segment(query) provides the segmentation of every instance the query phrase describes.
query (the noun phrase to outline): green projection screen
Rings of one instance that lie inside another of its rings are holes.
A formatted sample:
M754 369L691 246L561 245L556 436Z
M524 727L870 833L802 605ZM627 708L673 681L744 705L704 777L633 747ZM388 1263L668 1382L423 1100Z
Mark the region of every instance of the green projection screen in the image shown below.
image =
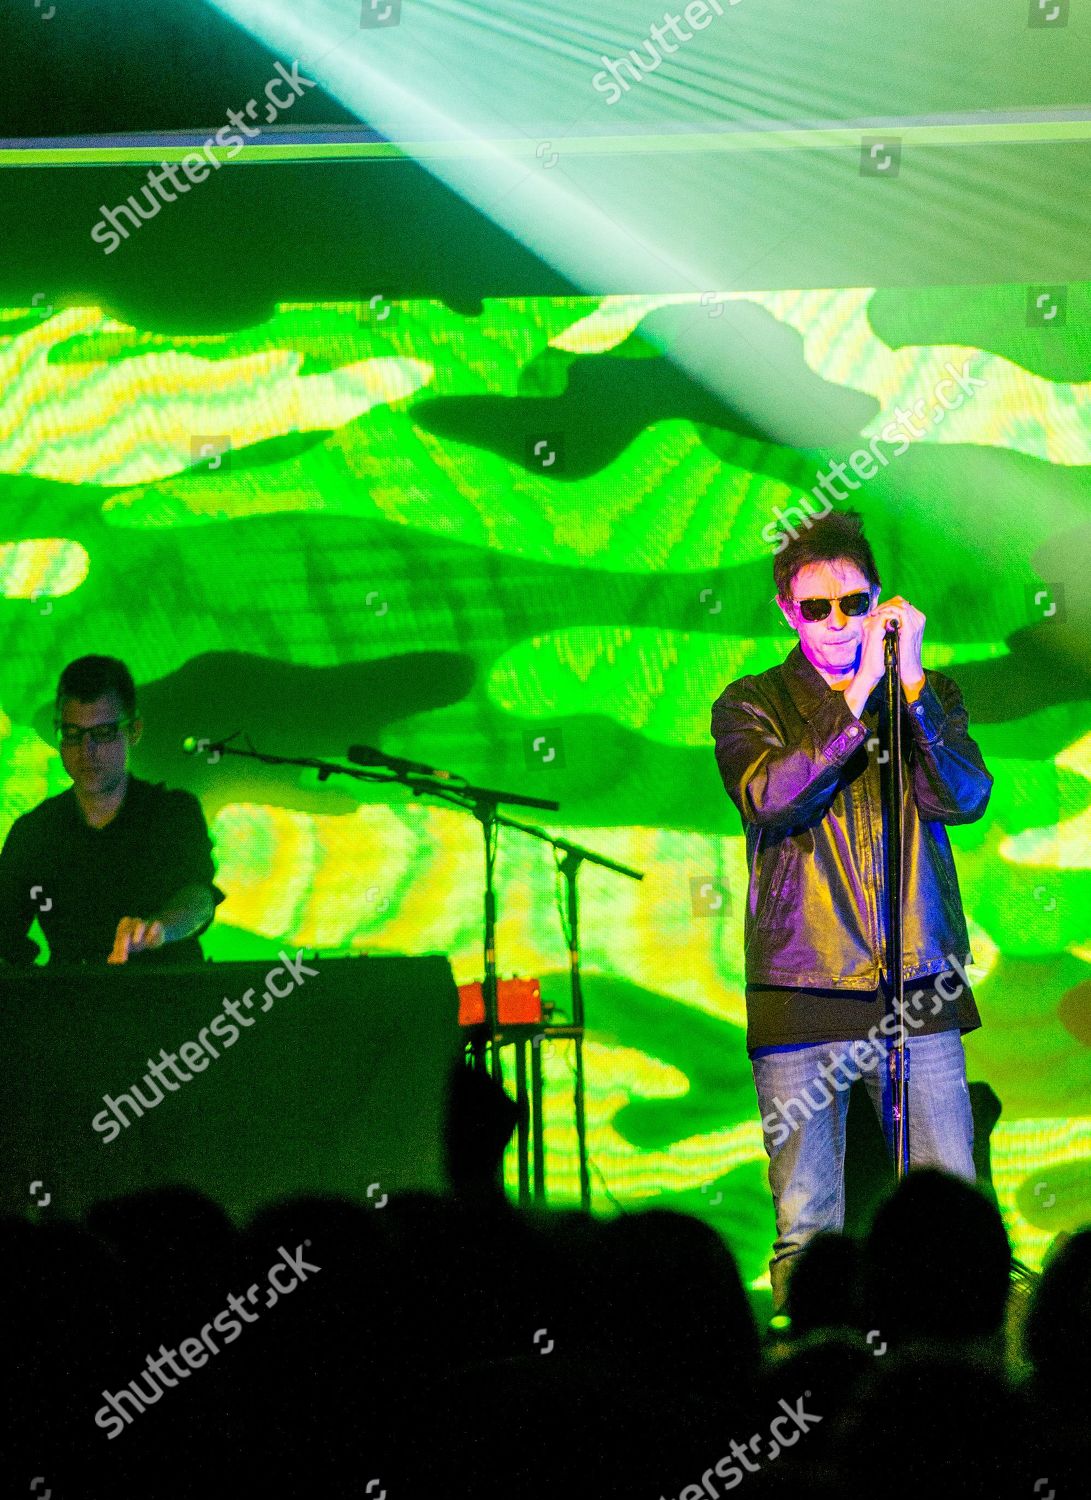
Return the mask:
M844 503L863 511L885 585L926 612L925 664L957 679L996 786L981 822L951 830L976 965L969 970L985 1025L967 1040L970 1078L991 1084L1004 1108L992 1138L992 1175L1017 1255L1034 1266L1054 1233L1088 1218L1088 1047L1091 1042L1091 697L1086 656L1091 424L1091 286L993 285L653 295L485 297L477 309L426 298L278 302L268 318L190 334L122 320L88 299L54 307L43 297L0 308L0 610L0 826L68 784L49 737L52 687L63 664L86 651L117 653L133 668L147 725L133 768L201 796L227 897L204 947L212 958L264 957L286 942L327 952L448 953L459 982L480 978L482 847L475 821L424 796L181 751L182 738L244 733L265 752L337 757L358 741L562 804L534 821L645 872L639 883L584 866L580 879L594 1207L659 1204L703 1214L725 1230L750 1284L761 1285L773 1227L759 1123L744 1042L742 927L746 872L741 824L718 779L709 732L709 705L730 679L777 664L793 641L771 600L774 542L837 459ZM772 444L682 374L661 351L688 331L745 338L750 319L775 336L830 425L820 450ZM540 975L545 999L568 1011L567 954L554 867L543 844L503 831L498 862L500 975ZM545 1048L549 1196L557 1205L578 1199L569 1049Z

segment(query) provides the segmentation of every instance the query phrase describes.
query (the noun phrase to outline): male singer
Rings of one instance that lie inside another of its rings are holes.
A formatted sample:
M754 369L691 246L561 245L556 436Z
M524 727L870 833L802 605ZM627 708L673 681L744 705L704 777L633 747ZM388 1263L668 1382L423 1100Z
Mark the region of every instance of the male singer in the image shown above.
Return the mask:
M19 966L33 963L40 951L27 932L36 915L50 948L49 963L67 964L182 963L204 961L197 936L208 927L223 893L215 886L211 844L200 804L192 794L139 779L128 772L129 752L142 733L133 678L124 663L114 657L90 655L71 662L60 675L55 702L55 732L62 762L74 785L16 819L0 851L0 959Z
M762 1121L778 1230L770 1276L776 1308L784 1305L792 1258L821 1229L841 1229L844 1219L844 1150L848 1089L862 1075L891 1145L888 1055L894 1043L893 982L885 971L886 887L880 777L889 775L884 695L884 636L889 621L899 621L903 768L903 980L910 1065L908 1099L910 1167L932 1165L974 1181L973 1130L961 1035L981 1024L963 969L971 956L947 826L981 818L992 787L955 681L920 665L925 616L900 596L879 604L880 578L857 512L829 513L783 541L773 563L777 603L799 641L781 665L731 682L712 706L711 728L720 775L743 820L750 874L744 926L747 1040Z

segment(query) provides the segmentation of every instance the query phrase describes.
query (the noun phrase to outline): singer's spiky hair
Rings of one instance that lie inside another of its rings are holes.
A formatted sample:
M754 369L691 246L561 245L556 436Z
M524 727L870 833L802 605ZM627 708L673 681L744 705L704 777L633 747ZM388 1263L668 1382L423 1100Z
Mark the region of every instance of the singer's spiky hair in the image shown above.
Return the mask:
M872 550L862 532L863 518L857 510L833 511L808 524L806 529L793 536L774 560L773 571L778 596L786 602L792 597L791 586L796 573L806 565L844 559L854 563L873 587L880 588L880 579Z

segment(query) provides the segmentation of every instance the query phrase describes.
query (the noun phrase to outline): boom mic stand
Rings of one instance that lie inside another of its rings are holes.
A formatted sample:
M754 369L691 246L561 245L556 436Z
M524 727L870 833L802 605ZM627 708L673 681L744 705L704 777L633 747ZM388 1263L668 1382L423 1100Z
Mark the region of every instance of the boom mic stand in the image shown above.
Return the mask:
M313 769L322 783L335 774L380 784L400 784L417 796L423 794L444 801L475 817L482 827L485 859L484 912L484 971L482 987L486 1021L472 1039L471 1054L478 1070L488 1066L495 1081L502 1082L500 1047L505 1032L499 1020L499 983L496 956L496 915L495 868L499 828L515 829L542 841L564 856L555 866L565 880L568 947L572 1001L571 1025L543 1024L538 1030L537 1041L552 1038L571 1040L575 1043L575 1112L581 1209L590 1212L591 1198L586 1123L583 1045L585 1021L580 965L577 875L582 862L591 863L633 879L644 879L641 872L580 845L556 837L541 828L503 815L498 809L501 803L558 812L558 802L469 784L464 778L362 746L351 746L346 755L352 766L314 757L277 755L231 745L242 731L215 742L190 736L182 744L187 755L207 751L212 765L228 755L252 759L268 765ZM536 1101L534 1127L535 1178L538 1197L544 1201L544 1144L540 1109L541 1055L537 1044L533 1049ZM519 1124L520 1204L527 1202L528 1126L521 1116ZM525 1070L522 1046L517 1044L517 1072L521 1081Z
M886 962L898 1024L894 1046L888 1051L888 1065L896 1178L900 1181L909 1169L908 1083L911 1058L906 1043L904 1008L902 904L904 864L902 739L901 734L901 687L899 653L900 624L896 619L887 624L884 642L885 694L889 739L889 773L884 784L887 837L886 848L887 927Z
M269 765L284 765L315 770L321 783L334 774L381 784L402 784L415 795L428 794L472 813L482 825L485 843L485 882L484 905L485 926L483 995L486 1014L484 1030L476 1035L472 1048L476 1066L483 1069L486 1045L491 1043L491 1073L499 1083L502 1075L499 1052L498 975L496 960L496 904L494 878L496 831L499 825L519 826L496 811L501 801L549 811L559 811L558 802L471 785L463 777L431 771L428 767L363 746L350 746L346 758L354 763L350 766L319 758L302 756L283 756L230 746L241 731L215 742L187 737L182 748L189 755L206 749L217 761L226 755L241 756Z
M497 813L494 801L479 800L475 812L485 829L487 852L494 848L493 828L500 826L522 832L554 848L557 870L564 877L565 901L563 922L568 948L572 1010L571 1025L544 1023L539 1027L533 1052L535 1116L533 1125L536 1198L544 1203L544 1138L540 1114L541 1082L541 1041L553 1038L571 1040L574 1044L574 1098L581 1211L591 1212L591 1191L587 1142L584 1056L585 1011L581 977L577 872L585 861L638 881L644 878L641 872L583 846L560 838L539 827ZM495 921L491 855L486 853L486 984L483 988L492 1041L491 1056L494 1074L499 1080L499 1040L504 1031L499 1022L494 944ZM520 1203L527 1198L525 1122L519 1122ZM520 799L526 804L556 808L556 804ZM517 1047L517 1068L522 1072L521 1049Z

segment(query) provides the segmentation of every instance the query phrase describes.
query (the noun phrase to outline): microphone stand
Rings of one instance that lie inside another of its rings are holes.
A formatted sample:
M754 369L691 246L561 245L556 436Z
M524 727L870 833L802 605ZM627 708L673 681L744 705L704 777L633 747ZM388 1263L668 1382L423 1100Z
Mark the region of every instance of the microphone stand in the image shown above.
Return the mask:
M486 1017L484 1026L477 1030L469 1048L476 1068L484 1070L486 1048L491 1077L502 1083L500 1047L504 1034L498 1015L498 972L496 960L496 920L495 867L499 828L515 829L545 843L564 856L555 866L565 881L572 1012L571 1025L544 1023L537 1031L537 1042L552 1037L575 1042L575 1113L581 1210L591 1211L589 1162L586 1137L585 1082L583 1050L585 1018L580 966L577 875L582 862L592 863L632 879L644 879L641 872L583 846L555 837L540 827L508 817L497 810L502 803L549 811L559 811L558 802L472 785L462 777L430 772L426 767L375 750L375 762L363 765L364 747L354 747L350 753L351 766L312 757L277 755L231 746L240 732L215 742L187 740L184 747L190 755L204 749L219 759L229 754L270 764L313 769L322 783L334 774L381 784L402 784L415 795L427 794L470 813L481 824L484 842L484 974L482 988ZM544 1144L540 1105L541 1063L540 1046L533 1046L535 1085L534 1137L536 1197L544 1202ZM528 1124L521 1114L518 1126L521 1206L528 1201ZM525 1067L523 1045L516 1041L520 1097Z
M581 973L577 876L581 865L588 862L635 880L644 879L640 871L595 852L586 847L550 835L543 830L524 825L524 831L552 845L556 853L564 855L556 865L565 882L566 935L568 945L572 1004L572 1028L556 1027L556 1034L570 1036L574 1043L574 1094L581 1210L589 1214L591 1207L591 1192L586 1134L585 1087L583 1048L585 1017ZM536 1162L536 1183L540 1188L544 1181L544 1161ZM541 1153L542 1133L539 1121L535 1134L536 1147ZM544 1190L539 1192L539 1199L544 1202ZM551 1034L548 1026L543 1034Z
M496 811L496 797L477 788L464 789L478 794L472 810L485 830L486 858L486 983L484 989L493 1074L499 1081L499 1041L503 1034L498 1017L495 953L495 901L492 874L495 845L494 828L501 827L519 831L546 844L563 857L556 860L556 869L564 877L566 897L565 907L572 1007L571 1025L542 1022L533 1045L534 1103L533 1131L535 1198L544 1204L544 1139L541 1115L541 1063L540 1042L551 1038L571 1040L574 1045L574 1096L580 1202L582 1212L591 1212L591 1190L586 1128L585 1077L583 1050L585 1015L581 976L577 874L584 861L636 880L644 879L642 872L583 846L557 837L538 826L502 815ZM524 1207L529 1197L526 1121L519 1119L519 1147L520 1204ZM555 804L536 799L507 797L525 805L557 809ZM522 1077L522 1047L517 1043L517 1066ZM448 800L458 802L458 790L448 795Z
M909 1155L908 1085L910 1062L904 1015L903 937L902 924L904 858L902 741L901 732L901 686L899 652L900 623L895 619L888 626L884 637L885 698L889 731L889 774L885 782L887 818L886 864L887 916L886 965L892 988L892 997L898 1022L895 1042L888 1055L892 1126L896 1178L900 1181L908 1171Z
M486 1016L484 1030L477 1032L470 1047L476 1067L484 1068L486 1046L491 1046L490 1073L498 1083L502 1078L499 1050L498 983L495 942L496 914L494 875L497 825L519 826L496 812L501 801L549 811L559 811L558 802L471 785L462 777L439 776L404 759L373 752L377 760L366 767L358 760L351 766L314 757L277 755L249 748L235 748L231 744L241 731L212 743L187 739L183 747L189 755L203 749L215 754L217 760L227 755L253 759L268 765L283 765L316 770L320 783L335 775L382 784L401 784L417 796L425 792L472 813L482 825L485 844L485 879L484 912L485 921L483 994ZM353 751L364 752L367 747L353 747Z

